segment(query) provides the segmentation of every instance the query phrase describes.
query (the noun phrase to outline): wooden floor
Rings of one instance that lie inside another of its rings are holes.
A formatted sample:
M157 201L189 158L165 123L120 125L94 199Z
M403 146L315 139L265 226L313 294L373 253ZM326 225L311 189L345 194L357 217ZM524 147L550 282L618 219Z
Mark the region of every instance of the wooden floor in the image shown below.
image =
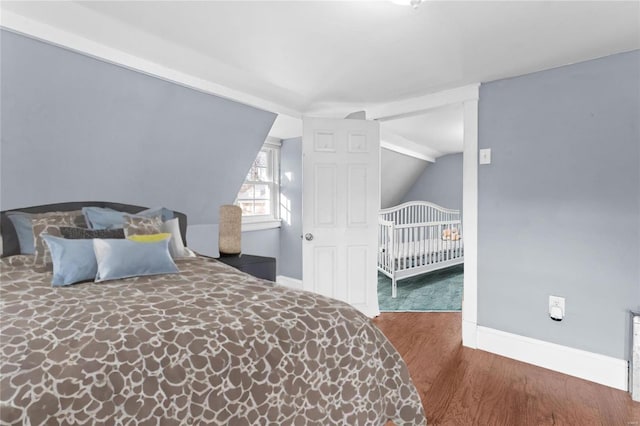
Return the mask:
M633 402L628 393L482 351L462 348L460 329L461 320L460 313L383 313L374 321L400 352L408 366L413 380L421 396L429 425L574 425L578 426L599 425L613 426L640 425L640 403Z

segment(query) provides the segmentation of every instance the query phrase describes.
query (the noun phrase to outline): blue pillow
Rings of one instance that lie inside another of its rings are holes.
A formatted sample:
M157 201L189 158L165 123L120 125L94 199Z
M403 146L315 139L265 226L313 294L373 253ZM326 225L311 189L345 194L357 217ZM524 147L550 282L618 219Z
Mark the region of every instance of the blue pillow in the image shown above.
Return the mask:
M125 220L124 217L125 213L108 208L94 207L83 207L82 212L85 218L87 224L90 229L109 229L122 228Z
M95 282L99 282L137 276L180 273L178 269L170 255L168 247L170 236L165 239L157 242L138 242L125 239L92 239L98 266Z
M53 266L53 273L52 286L64 286L75 283L94 279L97 273L97 262L94 252L92 239L66 239L46 234L43 234L42 237L49 247L51 254Z
M117 211L111 208L93 207L83 207L82 211L85 217L87 224L90 229L112 229L123 228L125 223L125 216L153 217L157 216L161 216L163 221L173 218L174 212L163 207L150 208L142 211L134 215L124 212Z
M11 221L16 231L17 236L20 248L20 254L35 254L34 238L32 224L32 215L24 212L7 212L6 215Z
M142 211L136 214L136 216L153 217L160 216L163 222L174 218L174 212L164 207L153 207L155 208L150 208Z

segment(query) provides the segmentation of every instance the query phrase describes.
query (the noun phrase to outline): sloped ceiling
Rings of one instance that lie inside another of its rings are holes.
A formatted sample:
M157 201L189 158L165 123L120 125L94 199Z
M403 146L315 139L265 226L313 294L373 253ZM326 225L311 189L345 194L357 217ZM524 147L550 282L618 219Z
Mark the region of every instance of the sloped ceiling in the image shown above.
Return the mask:
M463 106L461 103L431 110L427 112L381 122L383 135L388 132L418 144L430 150L423 152L435 158L452 153L461 152L463 148L464 124Z
M391 207L397 205L424 170L429 162L422 160L385 149L381 149L381 208Z
M401 153L432 162L441 156L453 153L462 152L464 139L464 120L463 103L433 109L423 112L381 121L381 143L384 148L395 150Z
M381 122L381 136L383 147L392 147L392 149L381 149L381 200L382 208L390 207L399 204L429 164L436 162L439 157L449 154L463 152L463 104L456 104L420 113ZM389 134L394 135L391 141L386 139ZM408 151L412 155L405 155Z

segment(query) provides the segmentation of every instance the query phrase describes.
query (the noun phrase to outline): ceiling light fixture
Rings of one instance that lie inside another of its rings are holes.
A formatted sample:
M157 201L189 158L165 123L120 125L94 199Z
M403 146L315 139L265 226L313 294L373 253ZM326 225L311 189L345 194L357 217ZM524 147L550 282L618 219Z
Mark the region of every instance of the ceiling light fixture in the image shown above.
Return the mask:
M419 5L424 1L422 0L389 0L392 2L396 4L406 6L410 6L414 9L417 9Z

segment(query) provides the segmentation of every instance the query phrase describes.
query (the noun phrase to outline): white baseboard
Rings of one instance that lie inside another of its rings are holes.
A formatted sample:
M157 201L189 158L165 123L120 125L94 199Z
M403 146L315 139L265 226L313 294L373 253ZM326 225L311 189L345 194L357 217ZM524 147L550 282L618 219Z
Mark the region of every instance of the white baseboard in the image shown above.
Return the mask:
M287 287L298 289L303 289L302 280L280 275L279 274L276 278L277 283Z
M625 391L628 391L628 361L556 344L485 327L477 326L477 348L483 350L562 373L580 378Z
M467 321L463 319L462 324L462 342L463 346L475 349L477 348L477 324Z

